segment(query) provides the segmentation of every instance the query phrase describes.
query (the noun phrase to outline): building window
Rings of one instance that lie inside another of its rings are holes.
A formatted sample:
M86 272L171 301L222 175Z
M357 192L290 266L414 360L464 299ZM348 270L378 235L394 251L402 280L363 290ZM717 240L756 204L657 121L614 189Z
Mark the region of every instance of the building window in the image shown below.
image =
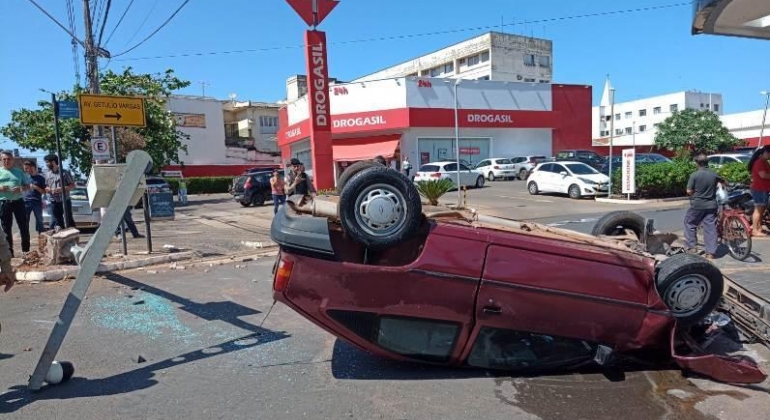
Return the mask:
M621 115L622 114L618 113L616 114L615 115L615 120L619 120L621 119Z
M236 138L240 136L239 134L238 125L237 123L233 124L225 124L225 137L230 138Z
M628 119L632 118L632 112L625 112L625 118Z
M670 107L670 112L672 113L677 112L678 108L678 105L676 104L671 104Z
M639 117L645 117L647 114L646 109L642 109L638 111L639 115Z
M632 134L632 127L626 127L625 130L625 134Z
M455 63L451 62L443 65L443 73L445 74L449 74L454 72L454 64Z
M661 107L657 107L653 108L653 114L656 115L661 113Z
M262 134L276 134L278 130L278 117L274 116L267 116L263 115L259 117L260 131L258 131ZM252 137L251 132L248 137Z
M490 80L490 76L488 75L487 76L483 76L476 79L478 80Z
M480 54L480 60L481 62L485 62L489 61L490 57L490 55L489 51L485 51Z
M714 104L713 107L713 111L715 112L719 112L719 104Z
M539 56L538 58L539 66L545 68L549 68L550 66L550 57L548 56Z
M441 71L439 67L435 67L435 68L430 69L430 76L432 77L436 77L440 75L441 73Z
M646 125L640 125L639 128L639 132L645 132L646 130Z
M525 54L524 57L524 62L525 66L531 66L529 67L535 66L535 55L531 54Z
M525 78L524 81L525 82L531 83L535 82L535 79L533 78Z
M615 129L615 135L621 135L623 134L623 130L621 129Z

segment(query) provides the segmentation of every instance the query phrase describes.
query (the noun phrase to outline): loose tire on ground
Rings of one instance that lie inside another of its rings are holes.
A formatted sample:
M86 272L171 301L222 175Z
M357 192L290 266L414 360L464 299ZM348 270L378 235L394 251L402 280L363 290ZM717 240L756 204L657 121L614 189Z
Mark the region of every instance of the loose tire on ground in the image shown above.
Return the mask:
M656 288L663 301L670 310L680 325L687 326L697 323L716 308L723 292L724 281L722 274L717 267L701 256L690 254L676 254L659 263L656 270Z
M422 220L422 208L421 199L415 185L405 176L381 165L377 165L361 171L348 180L341 193L339 203L340 221L345 232L356 241L373 250L382 249L398 244L415 234L418 230Z
M344 170L339 179L337 183L337 190L341 192L346 184L353 176L357 174L363 170L373 167L378 166L385 167L378 162L367 160L363 161L360 161L353 164Z
M626 229L632 230L638 238L642 237L645 227L645 219L637 213L626 211L614 211L605 215L597 221L590 233L595 236L624 236Z

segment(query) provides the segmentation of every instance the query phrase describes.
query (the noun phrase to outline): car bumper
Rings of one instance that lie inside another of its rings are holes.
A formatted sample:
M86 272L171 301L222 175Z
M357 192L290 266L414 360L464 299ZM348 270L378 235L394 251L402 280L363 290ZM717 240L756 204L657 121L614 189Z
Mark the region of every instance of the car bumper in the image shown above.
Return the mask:
M609 190L607 184L601 186L593 185L582 185L581 188L582 194L588 196L596 196L607 195Z
M518 175L518 173L513 169L509 169L511 170L493 170L492 173L493 173L495 177L514 177Z
M287 205L281 206L273 219L271 226L271 237L274 242L282 247L295 249L330 255L334 255L334 251L331 243L327 218L323 217L317 217L306 215L299 215L289 208L288 201Z

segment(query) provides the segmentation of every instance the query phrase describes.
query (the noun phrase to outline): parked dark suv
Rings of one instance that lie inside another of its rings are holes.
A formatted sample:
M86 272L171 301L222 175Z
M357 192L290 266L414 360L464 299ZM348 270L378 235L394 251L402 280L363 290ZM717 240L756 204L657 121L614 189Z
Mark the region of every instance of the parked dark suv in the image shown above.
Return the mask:
M240 177L235 181L232 189L230 192L233 196L234 200L239 202L244 207L264 205L265 202L272 199L271 194L270 179L272 175L272 170L265 170L263 171L256 171ZM279 170L279 176L284 177L284 170Z
M564 150L557 153L555 157L555 161L576 161L581 162L593 167L598 170L605 162L605 158L593 151L587 150Z

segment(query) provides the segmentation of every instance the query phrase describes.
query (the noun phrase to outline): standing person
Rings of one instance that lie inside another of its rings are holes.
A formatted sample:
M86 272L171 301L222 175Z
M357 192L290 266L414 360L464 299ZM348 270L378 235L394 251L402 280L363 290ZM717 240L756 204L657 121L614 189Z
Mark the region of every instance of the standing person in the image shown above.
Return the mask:
M36 164L31 160L26 160L23 165L25 171L29 176L31 180L30 189L24 193L24 201L28 225L31 221L32 214L34 214L35 220L35 229L38 234L44 232L42 196L45 192L46 184L45 178L39 174Z
M290 189L294 182L297 173L298 167L302 163L296 158L291 158L287 165L285 171L284 180L286 191L285 193L287 196L292 194L292 190L291 192Z
M767 145L755 151L748 163L748 168L751 174L751 181L750 190L755 204L754 211L752 218L753 225L752 236L761 237L768 237L767 233L763 232L762 227L762 219L768 205L768 198L770 194L770 162L767 161L770 159L770 145Z
M51 197L52 208L51 229L54 229L57 225L65 229L64 218L64 206L66 206L68 218L67 222L69 227L75 227L75 223L72 211L72 204L68 193L75 188L75 181L69 172L61 169L58 156L53 154L50 154L44 157L48 171L45 176L46 182L46 191ZM63 201L62 190L67 192L67 199Z
M714 258L718 244L717 221L718 204L716 196L717 185L726 181L708 167L708 159L706 155L701 153L694 158L698 169L690 175L687 185L687 193L690 198L690 207L687 211L684 219L686 245L687 249L691 251L695 249L697 241L696 236L697 227L703 224L704 231L704 246L707 259Z
M16 275L12 267L11 262L12 257L10 248L5 235L0 226L0 285L6 293L11 289L16 281ZM2 329L0 325L0 331Z
M182 205L186 205L187 203L187 192L186 181L184 177L183 176L179 179L178 188L179 200Z
M28 175L20 169L14 167L14 157L12 153L8 151L1 151L0 156L2 163L2 167L0 167L0 223L5 234L8 244L11 256L14 257L12 228L14 218L20 233L22 245L22 252L27 253L30 249L30 242L29 225L25 206L23 198L23 193L29 189L31 181Z
M403 162L402 165L403 170L404 168L405 174L408 178L409 176L409 174L412 167L411 163L409 161L408 157L405 157Z
M285 186L284 179L280 175L279 169L274 169L272 175L270 179L271 190L274 207L274 214L276 214L278 210L279 206L284 204L286 199Z
M131 214L132 206L129 206L126 210L122 219L121 222L126 225L126 229L132 234L133 238L144 238L145 236L140 233L137 228ZM115 236L120 236L120 224L115 232Z

